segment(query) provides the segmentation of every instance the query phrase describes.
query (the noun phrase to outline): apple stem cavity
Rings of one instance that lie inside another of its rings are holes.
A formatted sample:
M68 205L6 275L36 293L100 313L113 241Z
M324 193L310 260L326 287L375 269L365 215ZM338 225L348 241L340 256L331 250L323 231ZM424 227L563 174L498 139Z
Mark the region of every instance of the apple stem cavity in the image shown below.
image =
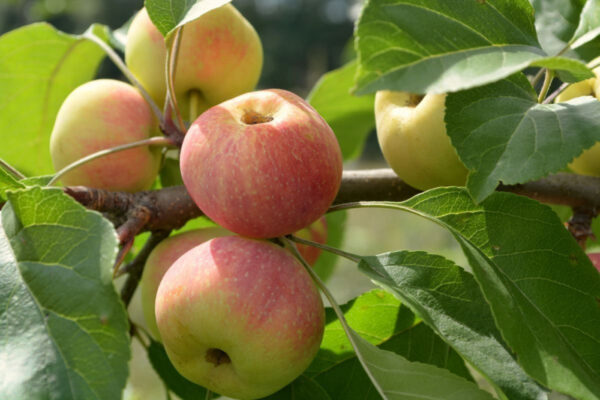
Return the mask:
M424 98L426 96L419 94L411 94L409 98L409 102L408 106L413 107L417 107L421 102Z
M182 26L177 28L172 43L167 53L167 59L165 65L165 69L167 88L166 94L165 109L167 110L170 104L172 106L170 110L175 113L180 129L184 129L185 126L183 120L177 101L175 93L175 73L177 65L180 44L184 27Z
M245 110L241 120L244 124L249 125L254 125L271 122L273 119L273 117L269 115L265 115L260 113L253 110Z
M146 146L155 146L170 147L175 145L170 138L159 136L158 136L106 149L93 153L74 162L68 165L56 173L48 183L46 186L51 186L67 173L76 168L92 161L110 154L134 148Z
M199 115L200 106L202 98L202 92L198 90L194 89L189 92L189 115L190 121L194 121Z
M230 364L231 361L227 353L220 349L216 348L211 348L206 351L205 357L206 361L211 363L217 366L224 364Z
M162 126L164 122L164 116L155 102L139 81L134 76L118 54L108 45L101 39L95 35L91 29L88 29L82 36L82 37L91 41L96 44L102 49L118 68L127 78L140 92L148 104L149 104L152 111Z

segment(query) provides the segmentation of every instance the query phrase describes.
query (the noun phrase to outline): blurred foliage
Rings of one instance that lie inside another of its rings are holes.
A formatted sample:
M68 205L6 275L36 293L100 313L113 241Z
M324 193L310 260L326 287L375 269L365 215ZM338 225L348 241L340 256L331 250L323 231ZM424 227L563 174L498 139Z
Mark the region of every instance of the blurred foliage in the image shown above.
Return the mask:
M263 42L265 57L263 74L259 86L263 88L274 87L288 89L304 97L322 74L343 64L347 59L347 53L353 30L353 22L363 0L234 0L233 3L255 27ZM47 21L62 31L70 33L82 33L90 24L97 22L116 29L126 23L143 4L143 0L0 0L0 34L32 22ZM106 62L101 68L100 75L107 77L119 77L119 72Z

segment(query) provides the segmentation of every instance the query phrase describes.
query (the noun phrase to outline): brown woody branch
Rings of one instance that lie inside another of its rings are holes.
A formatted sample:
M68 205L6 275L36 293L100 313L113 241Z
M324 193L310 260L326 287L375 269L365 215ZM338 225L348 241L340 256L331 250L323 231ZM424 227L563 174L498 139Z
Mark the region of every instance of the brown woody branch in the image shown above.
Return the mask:
M203 214L190 198L184 186L177 186L154 191L134 193L113 192L83 187L67 187L64 191L88 208L104 213L118 227L127 225L133 211L143 208L148 212L148 219L138 232L145 231L170 230L180 228L189 220L197 217ZM501 185L497 190L511 192L529 197L545 203L564 205L575 207L600 207L600 178L563 173L559 173L539 180L517 185ZM390 168L370 170L344 171L342 183L334 204L361 201L403 201L420 192L399 179Z

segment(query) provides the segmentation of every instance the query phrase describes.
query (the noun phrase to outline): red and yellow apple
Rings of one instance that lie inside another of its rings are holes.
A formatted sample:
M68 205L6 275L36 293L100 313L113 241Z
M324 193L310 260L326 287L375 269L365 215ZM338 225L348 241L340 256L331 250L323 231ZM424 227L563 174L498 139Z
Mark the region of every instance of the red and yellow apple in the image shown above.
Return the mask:
M183 181L191 197L205 214L226 229L247 237L268 238L289 234L308 226L324 214L334 200L341 182L342 170L342 157L340 148L334 133L321 116L299 96L284 90L272 89L244 94L213 107L206 111L192 124L185 137L180 156L180 165Z
M585 150L568 165L571 170L578 174L596 176L600 176L600 143L596 143L591 147ZM560 94L555 99L555 103L565 102L574 98L584 96L593 96L600 100L600 82L596 77L577 82L570 85ZM593 70L596 74L600 73L600 69Z
M164 240L154 248L148 257L140 283L143 315L149 330L152 335L156 340L160 340L160 335L156 324L155 309L155 303L156 295L161 279L174 262L182 255L188 251L204 242L216 237L229 235L231 233L219 227L211 227L209 228L197 229L181 233L170 237Z
M587 254L589 258L592 263L596 268L598 271L599 273L600 271L600 253L594 252L596 253L589 253Z
M254 89L259 79L262 67L263 55L260 39L252 26L230 3L211 11L188 23L184 26L178 53L174 84L178 105L185 120L192 121L204 110L225 100ZM146 10L142 9L133 20L128 32L125 53L125 63L158 105L164 105L166 93L166 49L164 38L151 21Z
M377 135L380 146L386 161L398 176L412 187L423 190L441 186L462 186L466 182L468 171L459 159L447 133L444 119L446 94L428 94L424 96L417 95L406 92L392 91L380 91L376 93L375 106L375 111Z
M313 241L320 244L325 244L327 241L327 226L326 217L323 216L307 227L295 232L294 235L302 239ZM314 266L318 259L322 251L318 247L296 243L297 248L300 254L309 265Z
M149 106L137 89L126 83L116 80L102 79L85 83L71 92L60 107L51 135L50 144L50 153L54 167L57 171L82 158L98 151L146 139L160 134L158 123ZM80 185L110 190L134 192L149 189L157 176L160 164L161 153L159 148L146 146L127 150L106 156L83 165L65 174L62 178L63 185Z
M161 337L167 353L174 366L184 377L221 395L242 399L261 398L277 391L292 381L308 367L318 351L324 330L324 310L320 295L308 273L290 252L270 242L228 235L210 240L188 251L175 262L163 277L156 298L156 318Z

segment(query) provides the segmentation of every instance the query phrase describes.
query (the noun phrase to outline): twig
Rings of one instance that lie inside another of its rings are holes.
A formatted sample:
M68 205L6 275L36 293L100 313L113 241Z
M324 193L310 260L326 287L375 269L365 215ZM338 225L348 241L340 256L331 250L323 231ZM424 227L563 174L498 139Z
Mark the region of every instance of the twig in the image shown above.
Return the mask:
M568 230L577 241L580 246L585 250L588 237L593 239L594 235L591 225L593 220L598 214L596 207L578 206L580 207L573 207L573 214L567 223Z
M164 239L169 236L170 231L154 231L144 246L132 261L121 269L129 274L127 279L121 291L121 298L126 307L128 306L140 281L147 258L155 247ZM122 275L123 273L118 272L117 275Z

